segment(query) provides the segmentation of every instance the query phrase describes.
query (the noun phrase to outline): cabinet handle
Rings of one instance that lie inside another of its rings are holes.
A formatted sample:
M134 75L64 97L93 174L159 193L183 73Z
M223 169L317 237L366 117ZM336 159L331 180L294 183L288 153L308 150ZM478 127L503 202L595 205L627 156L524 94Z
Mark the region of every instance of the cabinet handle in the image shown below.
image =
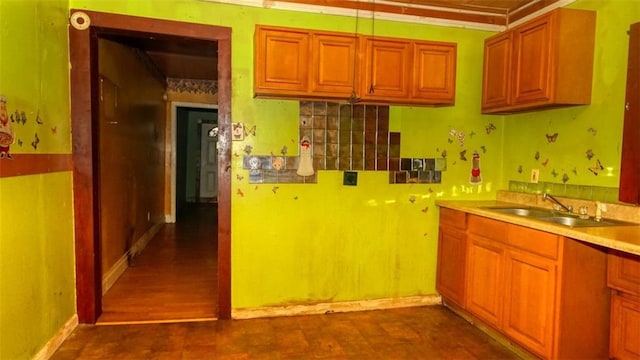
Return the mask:
M628 101L625 105L625 110L627 110L628 112L630 105L629 107L629 103Z

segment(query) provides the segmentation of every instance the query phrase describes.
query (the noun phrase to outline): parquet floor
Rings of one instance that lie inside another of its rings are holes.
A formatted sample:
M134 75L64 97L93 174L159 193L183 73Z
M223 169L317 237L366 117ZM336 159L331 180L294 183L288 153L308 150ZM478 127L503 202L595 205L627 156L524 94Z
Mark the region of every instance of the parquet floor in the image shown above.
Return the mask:
M147 359L186 360L227 359L518 359L516 355L441 305L388 310L240 320L189 321L185 319L213 319L215 313L216 281L215 207L199 207L187 217L192 221L179 222L175 225L165 225L104 298L102 315L98 325L79 325L53 356L52 360L86 359L91 360L122 359L142 360ZM186 320L182 322L163 322L176 320Z
M157 324L94 326L79 326L51 359L56 360L85 359L169 359L174 360L203 359L517 359L517 356L441 305L388 310L241 320L221 320L202 322Z
M216 204L196 204L185 211L175 224L165 224L149 243L142 253L136 257L131 265L103 297L102 314L98 320L99 324L114 323L199 319L214 319L216 315L217 289L217 211Z

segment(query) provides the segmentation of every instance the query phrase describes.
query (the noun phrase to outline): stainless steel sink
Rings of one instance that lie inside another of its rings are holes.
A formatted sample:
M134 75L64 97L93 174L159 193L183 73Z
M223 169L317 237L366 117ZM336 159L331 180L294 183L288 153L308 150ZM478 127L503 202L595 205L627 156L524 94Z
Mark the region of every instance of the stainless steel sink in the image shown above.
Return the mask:
M524 207L490 207L486 209L500 213L525 217L541 221L548 222L573 227L593 227L616 226L636 226L640 224L617 220L609 219L601 219L599 222L592 218L585 219L576 214L572 214L548 209L522 206Z
M555 213L551 210L543 209L540 208L524 207L521 208L520 207L516 208L490 208L491 210L503 213L521 216L532 217L548 217L553 215Z
M637 224L617 220L607 219L601 219L599 222L592 218L584 219L576 216L566 215L562 216L542 217L536 219L538 220L556 223L572 227L590 227L613 226L632 226Z

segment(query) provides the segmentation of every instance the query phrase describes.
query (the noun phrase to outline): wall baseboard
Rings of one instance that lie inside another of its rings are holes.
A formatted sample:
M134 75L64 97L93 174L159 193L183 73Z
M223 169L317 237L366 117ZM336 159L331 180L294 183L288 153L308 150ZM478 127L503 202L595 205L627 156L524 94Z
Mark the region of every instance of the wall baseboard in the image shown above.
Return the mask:
M135 256L143 251L149 242L157 233L164 224L160 223L156 223L135 242L132 246L104 275L102 281L102 295L104 295L115 283L128 267L128 260L130 256Z
M416 296L406 297L342 302L330 303L323 303L308 305L296 305L272 307L266 307L235 309L232 310L232 319L245 319L267 317L322 314L338 312L346 312L387 309L422 306L429 305L438 305L442 303L441 296L435 295Z
M45 345L33 358L32 360L46 360L53 356L53 355L63 342L68 338L79 323L77 314L74 314L54 335Z

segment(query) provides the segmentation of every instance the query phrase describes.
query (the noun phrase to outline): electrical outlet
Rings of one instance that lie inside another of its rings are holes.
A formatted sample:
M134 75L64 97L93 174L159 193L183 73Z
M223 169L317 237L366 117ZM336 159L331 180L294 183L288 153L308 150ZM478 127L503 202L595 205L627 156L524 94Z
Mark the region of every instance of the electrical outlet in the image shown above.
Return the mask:
M531 172L531 177L530 182L533 183L538 183L539 179L539 169L532 169Z

